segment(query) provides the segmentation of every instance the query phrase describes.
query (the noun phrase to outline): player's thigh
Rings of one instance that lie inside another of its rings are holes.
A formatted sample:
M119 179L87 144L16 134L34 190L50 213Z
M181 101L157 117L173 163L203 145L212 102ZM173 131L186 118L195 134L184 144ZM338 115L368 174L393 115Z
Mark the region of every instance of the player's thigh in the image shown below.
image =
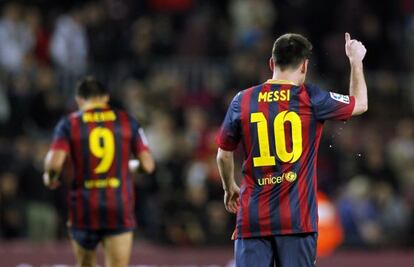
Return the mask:
M71 239L72 247L73 247L77 263L79 267L96 267L97 262L96 259L96 250L89 250L82 247L78 244L75 240Z
M77 261L79 266L83 267L96 266L96 248L100 241L100 235L95 231L75 229L76 228L69 228L69 235L71 239L72 246L74 250Z
M270 238L246 238L244 239L239 239L235 240L235 263L236 267L270 267L274 265L273 240Z
M133 231L126 231L118 234L108 235L103 238L103 243L105 254L105 259L106 267L124 267L128 266L129 261L132 248L133 240Z
M275 236L276 250L275 256L276 266L279 267L314 267L316 263L317 233L307 233L305 234L285 235Z

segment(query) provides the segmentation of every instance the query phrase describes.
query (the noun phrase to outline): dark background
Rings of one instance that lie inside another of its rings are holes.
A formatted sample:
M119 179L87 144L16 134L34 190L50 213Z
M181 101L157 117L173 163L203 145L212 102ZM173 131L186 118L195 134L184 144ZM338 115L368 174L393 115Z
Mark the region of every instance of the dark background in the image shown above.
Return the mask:
M314 49L308 81L330 90L347 94L349 82L349 67L344 51L344 31L365 43L368 52L364 62L369 93L369 111L362 116L346 122L327 122L319 153L319 189L330 197L338 210L345 233L344 248L406 248L414 245L414 127L413 123L414 85L413 67L414 29L414 1L303 0L285 1L251 0L216 1L178 0L161 0L45 1L2 1L0 24L0 241L29 240L36 242L65 239L66 202L64 186L54 192L44 189L41 178L42 162L49 145L54 126L60 117L76 109L73 99L73 89L77 80L87 74L95 75L109 87L112 93L112 105L126 109L140 121L144 128L157 163L156 175L136 177L138 231L136 237L160 244L179 246L232 244L229 240L235 219L225 212L222 202L222 189L215 162L216 147L214 138L230 100L238 91L272 78L267 63L274 40L281 34L288 32L302 33L313 43Z

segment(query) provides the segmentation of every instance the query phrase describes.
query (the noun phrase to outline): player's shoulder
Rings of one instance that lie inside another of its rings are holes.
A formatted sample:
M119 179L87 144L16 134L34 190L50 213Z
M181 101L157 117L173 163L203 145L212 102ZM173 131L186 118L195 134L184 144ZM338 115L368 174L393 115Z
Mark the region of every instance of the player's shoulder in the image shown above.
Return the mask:
M235 94L231 102L231 105L234 107L240 108L241 103L243 98L246 99L245 97L247 96L248 97L253 95L259 91L261 90L263 84L258 84L260 85L255 85L239 91Z
M133 129L141 127L140 125L141 125L137 118L134 115L127 111L123 109L113 109L114 111L117 115L118 119L120 119L122 118L128 122Z
M115 108L112 109L112 110L117 116L118 117L123 117L130 121L132 121L136 120L134 116L130 113L127 111L123 109Z
M260 84L254 85L244 90L244 91L253 93L254 92L261 91L263 86L266 83L262 83Z
M83 112L84 111L78 110L76 111L70 112L70 113L64 116L63 117L62 119L70 120L72 119L76 119L82 116Z
M71 120L79 118L81 116L81 112L79 111L75 111L73 112L69 112L71 113L62 116L59 121L59 124L70 124L70 122Z
M254 85L242 90L238 91L234 98L236 99L236 98L240 100L240 98L244 95L250 95L261 90L263 85L264 84L257 84L259 85Z
M324 98L328 92L328 91L316 85L308 83L305 84L304 83L302 87L305 92L306 92L310 99L315 99Z
M124 109L111 107L110 110L119 116L120 115L125 116L129 116L129 113L125 110Z
M322 90L324 90L320 88L320 87L314 84L310 83L304 83L302 87L308 94L313 95L311 94L316 94Z
M66 115L63 115L57 122L55 128L55 130L60 131L65 131L71 128L71 119L72 121L75 116L78 116L73 112Z

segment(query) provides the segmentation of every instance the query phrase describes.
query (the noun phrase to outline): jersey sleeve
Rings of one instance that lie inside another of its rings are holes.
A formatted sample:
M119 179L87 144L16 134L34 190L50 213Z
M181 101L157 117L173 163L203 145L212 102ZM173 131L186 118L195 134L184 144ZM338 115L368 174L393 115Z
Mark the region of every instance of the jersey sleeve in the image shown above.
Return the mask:
M68 153L69 153L70 149L70 125L69 121L67 117L60 119L54 130L53 139L50 149L53 150L63 150Z
M216 137L216 142L219 148L228 151L233 151L236 149L241 138L241 122L240 118L241 114L240 103L240 92L233 99L228 109L225 117L218 134Z
M149 151L148 142L143 129L140 125L134 118L130 117L132 133L132 137L131 142L132 152L134 156L138 156L141 152L145 151Z
M311 102L315 115L318 120L345 120L349 119L352 115L353 110L355 105L355 100L354 96L344 95L324 90L321 89L315 86L307 86L310 97Z

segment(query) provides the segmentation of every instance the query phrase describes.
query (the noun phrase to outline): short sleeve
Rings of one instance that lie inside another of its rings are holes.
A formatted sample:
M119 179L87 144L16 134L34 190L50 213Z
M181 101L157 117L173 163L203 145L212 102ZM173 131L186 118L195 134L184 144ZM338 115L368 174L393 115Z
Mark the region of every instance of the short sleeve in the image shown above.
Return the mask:
M307 87L311 102L315 115L318 120L345 120L349 119L352 115L353 110L355 105L355 100L354 96L344 95L336 93L323 90L315 86L307 86Z
M229 151L234 151L237 147L237 146L240 141L241 137L241 123L240 116L241 118L240 97L241 93L238 93L233 99L228 109L224 120L222 124L219 132L216 138L216 142L219 147L224 150Z
M68 153L69 153L70 149L70 125L69 121L67 117L65 117L60 120L54 130L53 139L50 150L63 150Z
M132 145L131 143L132 148L132 152L134 156L138 156L141 152L149 150L147 138L146 137L143 129L140 125L134 118L130 117L132 133Z

